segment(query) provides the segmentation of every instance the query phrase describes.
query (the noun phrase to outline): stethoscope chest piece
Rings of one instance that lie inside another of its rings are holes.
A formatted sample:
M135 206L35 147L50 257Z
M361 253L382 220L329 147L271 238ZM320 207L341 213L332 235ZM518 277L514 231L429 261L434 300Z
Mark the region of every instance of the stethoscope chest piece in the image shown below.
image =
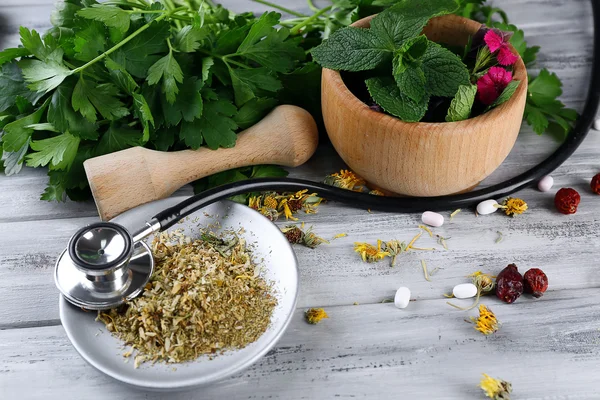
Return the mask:
M102 310L114 308L135 297L142 291L149 280L154 269L154 261L150 249L146 243L142 241L134 242L132 235L123 227L117 224L109 222L102 222L93 224L81 229L72 237L66 250L60 255L55 268L55 282L57 287L68 301L77 306L92 310Z

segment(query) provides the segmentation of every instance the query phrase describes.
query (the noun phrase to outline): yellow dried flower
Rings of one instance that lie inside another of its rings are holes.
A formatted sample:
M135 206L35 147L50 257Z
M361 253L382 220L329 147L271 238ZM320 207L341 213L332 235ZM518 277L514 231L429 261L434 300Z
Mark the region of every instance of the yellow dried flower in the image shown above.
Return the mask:
M272 209L277 209L278 205L278 201L276 200L274 196L270 195L266 195L262 203L263 206Z
M327 314L323 308L311 308L305 312L305 317L308 323L313 324L318 324L322 319L329 318Z
M369 194L374 195L381 196L385 196L385 194L381 191L377 189L374 189L369 191Z
M345 237L349 236L348 235L347 233L341 233L334 235L333 239L337 239Z
M528 205L524 200L517 198L512 198L508 197L502 204L500 208L504 209L505 214L508 216L513 216L524 213L528 209Z
M493 275L486 274L481 271L476 271L476 272L467 276L472 278L472 283L479 288L482 293L487 293L491 292L494 288L495 284Z
M360 254L363 261L371 263L372 262L377 262L381 260L390 255L390 253L382 250L382 241L378 239L377 247L367 243L361 242L355 242L354 247L354 251Z
M360 187L365 185L365 181L353 172L349 170L344 170L342 169L339 173L335 173L328 175L323 182L332 186L337 187L344 189L356 191L363 191Z
M484 373L479 386L485 392L486 396L492 399L497 400L510 400L510 394L512 391L512 386L509 382L498 379L493 378L488 375Z
M475 324L474 328L478 331L485 335L488 335L494 333L499 329L500 325L494 313L485 305L481 304L479 307L479 314L480 312L479 318L471 317L471 321Z

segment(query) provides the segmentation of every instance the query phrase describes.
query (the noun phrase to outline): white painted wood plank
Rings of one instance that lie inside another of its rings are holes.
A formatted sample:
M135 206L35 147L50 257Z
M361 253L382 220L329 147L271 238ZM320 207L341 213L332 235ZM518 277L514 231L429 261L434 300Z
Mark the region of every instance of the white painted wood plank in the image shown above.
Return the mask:
M600 298L596 289L548 293L540 302L525 298L512 305L501 304L493 298L484 302L493 309L504 326L494 335L486 338L463 320L476 312L464 313L450 309L443 299L412 302L406 310L398 310L391 304L333 307L327 309L331 317L315 327L304 323L301 310L297 311L290 327L275 349L245 372L220 384L186 393L168 394L169 399L292 399L341 398L473 399L485 397L477 387L482 372L511 381L514 388L513 399L597 399L597 363L600 356ZM112 381L85 363L70 345L61 326L0 331L0 387L6 399L22 398L25 393L27 399L70 398L101 399L111 398L144 399L163 399L165 395L133 390Z

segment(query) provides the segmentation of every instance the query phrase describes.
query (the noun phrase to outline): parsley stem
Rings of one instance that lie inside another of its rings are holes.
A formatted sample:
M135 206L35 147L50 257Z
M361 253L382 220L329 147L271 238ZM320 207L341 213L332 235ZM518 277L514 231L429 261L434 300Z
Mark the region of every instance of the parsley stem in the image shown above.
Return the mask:
M137 3L139 2L132 3L127 1L115 0L109 0L105 2L102 4L107 5L122 6L136 8L146 9L149 7L148 6L142 3Z
M71 71L71 73L74 74L84 70L90 66L100 61L108 56L123 46L145 30L149 28L152 22L158 22L170 16L170 13L165 13L160 16L139 28L127 37L117 44L105 52L83 65Z
M307 3L310 9L314 12L318 12L319 10L319 8L315 6L312 0L307 0Z
M217 56L217 57L222 59L226 64L232 64L246 69L250 68L249 66L241 63L234 60L230 60L232 59L228 58L235 55L227 55L225 56Z
M273 3L266 0L251 0L253 1L276 9L286 13L292 15L299 17L309 17L306 15L298 12L284 7Z
M291 28L290 33L291 35L295 35L299 33L300 29L310 24L314 21L316 20L322 15L332 9L332 6L328 6L320 10L302 22Z

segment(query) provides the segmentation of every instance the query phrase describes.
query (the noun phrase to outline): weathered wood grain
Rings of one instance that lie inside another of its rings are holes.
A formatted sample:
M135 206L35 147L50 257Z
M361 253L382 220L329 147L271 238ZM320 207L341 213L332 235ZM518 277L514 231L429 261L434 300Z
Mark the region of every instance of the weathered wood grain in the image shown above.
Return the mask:
M484 299L485 303L494 310L503 325L494 336L484 337L463 320L478 313L454 311L441 300L417 300L404 310L398 310L392 304L328 307L329 319L312 327L303 321L302 309L297 311L289 329L274 350L245 372L220 384L190 392L168 395L168 399L295 399L340 398L475 399L484 397L477 385L483 372L512 381L515 399L597 399L597 388L591 384L597 377L597 363L600 356L600 307L595 289L568 292L551 292L538 301L523 297L512 305L501 304L495 299ZM6 399L21 398L26 392L29 399L65 398L104 399L108 398L161 399L166 395L135 391L115 382L88 366L70 345L61 326L0 331L0 386ZM119 349L106 349L118 353Z
M513 219L497 214L479 218L466 209L435 233L448 237L448 251L410 253L400 257L394 269L385 263L363 264L352 250L352 242L395 238L408 241L418 231L419 215L370 213L332 203L323 205L317 215L301 215L301 220L326 239L344 231L350 235L314 250L297 247L301 268L301 289L298 310L292 325L275 350L243 374L213 387L168 397L173 399L212 398L240 399L259 398L419 398L462 399L483 397L476 387L482 371L511 381L515 388L514 399L598 399L596 387L600 356L600 278L598 272L600 197L589 193L588 181L600 168L600 136L594 130L573 157L553 174L557 186L575 187L583 195L579 213L565 217L552 210L553 192L545 194L529 189L519 193L532 208L524 215ZM84 363L71 346L58 323L57 292L51 279L54 261L72 233L81 225L98 219L93 202L57 204L38 201L47 179L45 171L25 169L19 176L0 178L0 398L160 399L164 396L133 391L108 379ZM542 45L537 68L547 67L557 73L564 83L564 102L581 110L589 84L592 43L591 7L588 0L497 0L494 4L507 10L512 21L524 30L530 45ZM478 269L494 272L515 261L523 272L530 267L543 267L550 279L550 290L540 302L523 297L514 305L505 305L492 298L485 301L505 324L498 334L485 339L462 320L473 313L460 313L447 306L441 295L465 280L464 276ZM48 28L53 0L0 0L0 48L17 45L19 24L42 30ZM484 184L497 183L538 163L557 147L557 143L524 127L515 147L503 165ZM310 163L293 171L291 175L318 180L343 165L330 147L322 147ZM409 286L416 301L403 312L379 301L391 297L399 285ZM302 310L311 306L324 306L332 317L316 327L302 322ZM261 12L269 8L246 0L229 0L222 2L235 9ZM426 282L418 260L425 259L430 269L442 268ZM307 12L305 1L280 0L288 7ZM424 236L419 244L436 246L435 241ZM503 232L504 240L496 245L497 231ZM178 193L191 194L189 186Z

